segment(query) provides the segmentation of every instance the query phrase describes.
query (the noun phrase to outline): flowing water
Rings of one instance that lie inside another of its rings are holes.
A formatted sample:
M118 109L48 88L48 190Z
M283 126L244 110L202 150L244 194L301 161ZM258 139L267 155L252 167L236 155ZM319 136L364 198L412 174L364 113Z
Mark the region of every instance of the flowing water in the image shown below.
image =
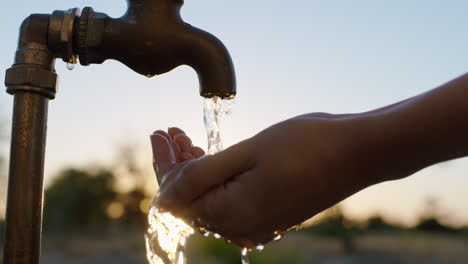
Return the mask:
M231 107L232 101L224 101L218 97L214 97L210 99L205 99L204 108L204 121L208 139L208 149L207 154L211 155L223 150L223 147L220 132L220 120L222 116L231 112ZM250 264L250 261L248 257L248 252L247 248L243 248L241 252L241 260L242 264ZM219 239L222 237L218 234L214 234L215 239ZM204 235L208 237L209 232L205 230Z
M147 253L147 258L150 264L186 264L185 249L187 240L194 232L193 227L182 220L175 217L171 213L161 211L153 205L148 214L149 227L145 237ZM204 119L208 140L208 149L207 153L211 155L223 150L220 134L220 120L223 115L230 113L230 104L225 101L218 97L209 99L205 99L204 106ZM247 249L242 250L242 264L249 264L247 253ZM200 230L207 238L210 234L209 230ZM218 234L212 234L217 240L222 237Z

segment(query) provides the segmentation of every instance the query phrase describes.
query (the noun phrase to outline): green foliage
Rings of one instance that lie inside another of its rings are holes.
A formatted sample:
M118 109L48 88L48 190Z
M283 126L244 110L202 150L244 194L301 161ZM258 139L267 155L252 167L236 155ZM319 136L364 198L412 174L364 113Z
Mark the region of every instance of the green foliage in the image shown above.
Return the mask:
M376 216L369 218L367 221L366 231L395 231L399 229L400 228L386 222L382 217L378 216Z
M46 191L45 198L44 223L45 229L52 231L81 231L84 229L97 228L102 227L108 223L108 219L106 215L106 206L116 197L116 193L113 189L114 176L112 172L104 170L94 173L86 171L74 169L67 169L61 173Z
M329 216L324 219L316 225L315 225L303 231L316 237L318 236L335 238L340 240L342 244L343 248L346 252L353 252L355 247L354 244L354 238L363 232L358 228L354 227L354 223L347 219L339 207L335 207L337 208L332 209L332 213L329 213Z
M238 264L240 261L240 249L234 245L230 245L226 243L222 240L218 240L211 238L203 238L199 240L199 250L205 255L215 259L222 263L231 264Z
M147 215L141 211L141 203L146 197L144 190L140 189L135 189L125 194L120 194L117 199L119 203L121 203L124 209L124 213L119 220L120 223L128 229L128 227L134 227L142 231L146 227L147 219Z
M305 257L303 253L298 249L280 250L272 249L268 249L268 244L266 248L263 252L258 252L254 251L249 254L249 258L252 263L261 264L272 264L293 263L305 263Z
M224 240L217 240L213 238L196 238L197 247L196 250L204 256L215 260L220 263L232 264L236 264L240 263L241 253L241 248L231 244L227 244ZM280 251L267 245L265 250L262 252L257 252L255 251L249 252L249 258L253 264L269 264L292 263L304 263L304 255L298 250L287 250L283 249Z
M425 218L420 221L420 222L414 229L418 231L428 232L439 233L448 233L452 234L459 233L459 230L450 227L442 224L437 218Z

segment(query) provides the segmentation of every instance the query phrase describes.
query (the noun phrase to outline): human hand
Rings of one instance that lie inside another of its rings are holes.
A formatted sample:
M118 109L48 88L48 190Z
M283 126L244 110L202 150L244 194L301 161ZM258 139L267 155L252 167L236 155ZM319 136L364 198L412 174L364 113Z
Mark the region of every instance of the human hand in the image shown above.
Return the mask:
M153 157L153 165L160 187L166 180L167 172L180 166L186 161L196 159L206 154L200 147L193 146L190 138L186 135L184 131L178 128L169 128L167 132L160 130L154 132L150 137L152 145Z
M323 113L300 116L274 125L250 139L233 146L222 152L195 160L190 160L173 170L167 172L168 181L162 184L159 205L182 218L197 219L197 223L214 232L218 233L240 246L252 248L259 244L263 244L273 239L275 231L287 229L298 224L362 189L376 182L371 173L363 170L361 166L356 166L358 153L355 152L359 143L353 134L348 115L337 116Z

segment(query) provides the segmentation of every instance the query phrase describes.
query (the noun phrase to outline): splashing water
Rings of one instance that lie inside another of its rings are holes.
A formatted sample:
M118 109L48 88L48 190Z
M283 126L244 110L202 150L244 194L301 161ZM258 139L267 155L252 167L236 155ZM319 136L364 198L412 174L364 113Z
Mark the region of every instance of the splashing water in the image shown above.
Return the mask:
M241 263L244 264L250 264L250 261L248 257L248 250L249 249L246 248L242 249L241 254Z
M185 248L188 237L194 233L193 228L180 219L167 212L163 212L154 206L150 210L148 217L149 223L149 227L145 238L147 253L147 258L150 264L185 264L186 261L185 256Z

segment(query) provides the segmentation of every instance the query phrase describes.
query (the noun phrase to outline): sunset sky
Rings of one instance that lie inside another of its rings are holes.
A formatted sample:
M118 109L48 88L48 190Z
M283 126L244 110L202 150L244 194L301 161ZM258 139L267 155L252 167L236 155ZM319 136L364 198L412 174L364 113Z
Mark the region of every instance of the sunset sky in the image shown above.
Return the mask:
M186 0L182 12L183 18L189 23L212 33L223 41L231 53L237 71L238 93L232 115L223 122L224 143L228 146L251 136L279 121L308 112L361 112L392 103L431 89L466 72L468 68L468 1L401 0L385 1L357 0L353 1L277 0ZM194 70L184 65L167 74L149 79L137 74L115 61L88 67L77 66L74 71L67 71L65 63L58 61L55 67L60 76L59 93L50 106L46 169L46 181L65 166L84 166L90 163L109 162L114 158L115 146L124 142L143 146L147 163L151 162L149 136L153 130L176 126L183 128L192 136L195 143L206 148L206 140L202 115L203 100L198 94L198 80ZM428 197L438 198L445 218L454 224L468 223L468 159L445 163L429 168L408 179L372 187L348 199L344 204L346 212L355 217L363 217L380 213L395 221L410 223L415 220ZM117 17L123 14L126 8L125 0L41 0L17 0L4 2L0 11L0 30L3 34L0 44L0 71L4 72L12 64L21 20L31 13L44 13L76 7L92 6L95 10ZM0 118L10 120L13 98L2 89L0 96Z

